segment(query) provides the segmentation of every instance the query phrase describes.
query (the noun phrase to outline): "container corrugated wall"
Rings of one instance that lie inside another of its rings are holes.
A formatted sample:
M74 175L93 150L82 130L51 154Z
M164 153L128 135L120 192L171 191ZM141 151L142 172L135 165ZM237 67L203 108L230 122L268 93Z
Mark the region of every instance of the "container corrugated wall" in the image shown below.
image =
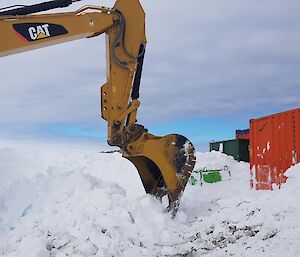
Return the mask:
M283 182L285 184L286 178L284 175L287 169L299 162L300 162L300 109L293 110L257 119L250 120L250 157L251 179L251 187L254 187L258 190L272 190L275 183L279 188Z
M243 139L233 139L235 140L230 140L215 142L211 142L210 145L210 151L219 151L231 156L233 156L235 160L249 162L249 140Z

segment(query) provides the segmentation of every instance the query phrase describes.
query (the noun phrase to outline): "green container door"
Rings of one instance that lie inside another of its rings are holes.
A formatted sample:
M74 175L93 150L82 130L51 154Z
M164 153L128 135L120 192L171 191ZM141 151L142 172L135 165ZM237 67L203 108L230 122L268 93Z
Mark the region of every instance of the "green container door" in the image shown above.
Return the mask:
M233 156L235 160L248 162L250 161L249 156L249 140L245 139L235 139L233 140L222 141L216 142L211 142L210 145L210 151L214 151L213 150L222 152L228 155Z
M249 149L249 140L245 139L239 139L239 160L241 161L250 162Z

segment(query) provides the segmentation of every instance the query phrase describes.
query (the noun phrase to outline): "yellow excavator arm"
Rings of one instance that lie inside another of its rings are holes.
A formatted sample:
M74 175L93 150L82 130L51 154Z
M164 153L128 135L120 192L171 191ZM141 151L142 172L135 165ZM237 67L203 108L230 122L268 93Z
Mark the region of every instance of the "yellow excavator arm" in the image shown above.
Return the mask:
M139 0L117 0L112 8L92 6L86 6L74 12L66 12L46 14L35 14L35 13L69 5L78 0L56 0L30 6L13 8L0 11L0 30L1 34L0 57L61 43L77 39L94 37L102 34L106 34L107 66L107 81L101 88L101 116L107 121L108 129L108 145L117 146L122 150L122 155L133 163L138 171L146 192L160 198L167 195L169 200L169 210L175 215L179 206L179 202L195 163L194 147L184 136L173 134L162 137L158 137L148 133L147 129L137 123L137 110L140 105L139 96L139 90L146 44L145 25L145 14Z

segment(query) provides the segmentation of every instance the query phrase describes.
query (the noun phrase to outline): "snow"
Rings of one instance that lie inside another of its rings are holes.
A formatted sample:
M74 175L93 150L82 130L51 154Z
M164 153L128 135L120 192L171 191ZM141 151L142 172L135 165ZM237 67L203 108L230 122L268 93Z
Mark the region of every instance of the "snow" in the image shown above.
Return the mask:
M250 190L250 180L249 163L237 162L232 158L219 152L205 153L198 153L196 169L222 169L226 164L231 172L231 180L227 179L219 183L188 185L182 199L177 216L173 220L165 210L162 204L151 196L145 194L137 172L132 164L121 157L120 153L104 154L96 147L81 147L45 144L38 145L3 142L0 149L0 256L11 257L54 257L147 256L208 256L213 257L240 256L284 256L291 257L300 256L300 206L298 198L300 191L300 164L289 169L287 183L278 191L260 191Z

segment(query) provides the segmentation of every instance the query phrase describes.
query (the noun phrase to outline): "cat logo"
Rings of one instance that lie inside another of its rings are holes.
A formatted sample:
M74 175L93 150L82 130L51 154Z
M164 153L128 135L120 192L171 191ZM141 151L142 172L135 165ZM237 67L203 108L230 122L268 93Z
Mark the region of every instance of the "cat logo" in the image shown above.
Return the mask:
M49 30L49 24L42 24L44 25L39 25L35 27L29 27L28 30L30 37L33 40L46 38L51 36Z
M67 29L63 27L64 26L58 24L44 23L20 23L16 24L12 24L15 31L17 37L21 40L25 42L33 42L38 40L42 40L63 35L68 34L68 33Z

